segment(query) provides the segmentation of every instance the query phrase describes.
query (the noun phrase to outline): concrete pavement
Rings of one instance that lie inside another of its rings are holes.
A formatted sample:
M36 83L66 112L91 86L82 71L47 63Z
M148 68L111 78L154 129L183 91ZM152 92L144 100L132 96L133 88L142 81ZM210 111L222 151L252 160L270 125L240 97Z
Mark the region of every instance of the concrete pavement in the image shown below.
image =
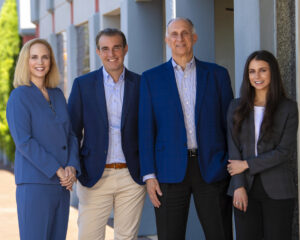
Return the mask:
M19 240L19 235L18 224L16 203L15 196L16 187L13 173L7 169L3 169L0 165L0 239L5 240ZM78 232L77 224L77 220L78 212L76 208L70 207L69 223L68 228L67 236L67 240L76 240ZM107 225L106 230L106 236L105 240L113 240L114 237L113 228Z
M15 197L16 187L13 173L9 167L5 167L0 160L0 240L19 240L19 235L17 213L16 201ZM67 236L66 240L77 240L78 230L77 223L78 211L77 209L71 206L70 211L68 229ZM114 240L114 232L113 228L108 225L106 227L106 235L105 240ZM139 238L139 240L157 240L157 236L148 236Z

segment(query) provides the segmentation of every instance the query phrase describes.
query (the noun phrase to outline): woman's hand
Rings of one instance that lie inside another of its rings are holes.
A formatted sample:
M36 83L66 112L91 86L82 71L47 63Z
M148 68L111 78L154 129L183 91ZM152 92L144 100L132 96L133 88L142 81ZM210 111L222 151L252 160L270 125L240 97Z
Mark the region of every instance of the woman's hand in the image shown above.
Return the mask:
M67 190L72 191L72 187L74 183L74 181L75 183L77 179L76 176L76 169L72 166L67 166L65 169L66 177L67 178L62 181L61 180L61 185L66 187Z
M234 192L233 199L233 206L241 211L242 211L246 212L248 204L248 198L246 190L244 187L239 187L241 188L237 188Z
M74 182L77 180L76 177L76 172L75 168L71 166L67 166L64 170L61 166L57 171L57 176L59 177L61 186L66 187L66 189L72 191L72 187Z
M65 171L61 166L56 172L56 174L59 178L61 180L66 178Z
M77 180L76 177L76 169L72 166L67 166L65 169L66 175L68 178L74 182Z
M227 170L231 176L242 173L243 172L249 168L247 161L237 160L228 160L229 164L227 166Z

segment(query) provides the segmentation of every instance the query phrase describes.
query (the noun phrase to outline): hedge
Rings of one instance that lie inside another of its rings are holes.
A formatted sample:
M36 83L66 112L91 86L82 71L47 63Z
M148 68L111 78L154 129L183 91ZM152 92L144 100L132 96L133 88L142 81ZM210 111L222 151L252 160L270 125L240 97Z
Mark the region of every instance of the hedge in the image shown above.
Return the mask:
M9 132L8 125L6 119L6 106L9 95L13 88L12 84L15 65L20 49L21 40L18 31L18 18L16 0L5 0L2 6L0 14L0 148L3 153L7 156L10 161L13 161L15 148L14 144Z

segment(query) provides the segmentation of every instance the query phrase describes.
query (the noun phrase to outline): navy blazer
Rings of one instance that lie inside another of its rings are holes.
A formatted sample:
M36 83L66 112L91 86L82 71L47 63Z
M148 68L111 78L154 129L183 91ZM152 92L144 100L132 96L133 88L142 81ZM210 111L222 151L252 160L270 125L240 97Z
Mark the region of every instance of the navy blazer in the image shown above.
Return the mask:
M103 66L100 69L81 76L75 79L73 85L68 103L68 107L71 118L73 129L78 138L79 143L83 140L80 152L81 158L82 175L78 178L85 187L92 187L101 177L105 167L107 156L109 140L108 133L109 129L103 77ZM125 83L121 122L121 130L122 148L129 171L135 182L142 184L140 173L138 147L138 114L139 88L140 76L125 69Z
M139 122L139 144L142 176L152 173L155 173L159 181L165 183L173 183L182 182L186 173L187 163L187 139L183 112L177 87L174 71L171 60L170 61L147 71L142 74L140 93ZM228 106L233 96L229 76L226 69L218 65L199 61L196 58L196 74L197 82L195 112L195 119L196 133L198 148L198 160L201 173L204 180L208 183L218 181L227 177L226 165L228 160L226 138L226 114Z
M40 90L33 84L30 86L20 86L13 90L8 101L6 111L7 119L11 134L14 140L16 148L15 155L15 174L16 184L29 183L56 184L60 184L59 179L56 174L59 167L73 166L80 175L80 169L77 140L72 131L65 98L60 89L56 88L48 88L48 94L55 112L53 112Z
M232 176L228 190L228 194L232 196L237 188L241 187L245 187L248 192L251 188L255 176L260 175L261 181L264 189L270 198L275 199L286 199L295 197L297 193L293 174L290 168L291 161L293 160L292 156L296 153L297 134L298 124L298 112L297 103L289 99L283 98L278 105L275 113L273 117L273 128L269 135L264 131L260 131L259 138L257 144L257 156L255 156L255 134L254 111L250 112L249 117L244 120L242 124L240 133L236 137L233 131L233 114L239 104L240 99L234 99L231 103L228 110L228 138L229 158L235 160L248 160L249 169L242 173Z

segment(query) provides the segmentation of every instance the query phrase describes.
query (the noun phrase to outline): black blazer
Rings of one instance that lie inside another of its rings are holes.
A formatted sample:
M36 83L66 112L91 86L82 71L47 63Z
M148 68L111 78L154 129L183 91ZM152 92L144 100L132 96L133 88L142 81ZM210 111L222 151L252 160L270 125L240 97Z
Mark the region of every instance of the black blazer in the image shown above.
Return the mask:
M284 98L279 104L274 116L273 125L273 129L271 135L267 138L265 132L261 131L257 144L257 156L255 156L255 138L254 111L252 111L247 119L245 119L242 125L240 134L236 137L233 134L233 122L232 117L235 110L239 103L239 99L234 99L231 103L227 114L228 136L228 143L229 159L236 160L246 160L250 168L241 174L232 176L228 190L228 194L232 196L235 189L244 186L249 191L253 183L254 175L260 174L262 183L265 190L269 197L273 199L286 199L296 197L296 186L294 181L292 172L288 164L296 150L298 121L298 114L297 103L291 100Z
M74 132L78 138L79 144L82 140L82 145L80 151L80 159L82 175L78 178L82 184L87 187L92 187L101 177L105 167L109 142L108 131L108 120L104 87L102 66L100 69L81 76L75 79L73 85L68 104L68 108ZM138 114L139 94L140 76L126 69L125 72L125 79L124 94L121 123L121 129L122 147L130 174L134 181L139 184L143 184L140 174L140 170L138 148Z

